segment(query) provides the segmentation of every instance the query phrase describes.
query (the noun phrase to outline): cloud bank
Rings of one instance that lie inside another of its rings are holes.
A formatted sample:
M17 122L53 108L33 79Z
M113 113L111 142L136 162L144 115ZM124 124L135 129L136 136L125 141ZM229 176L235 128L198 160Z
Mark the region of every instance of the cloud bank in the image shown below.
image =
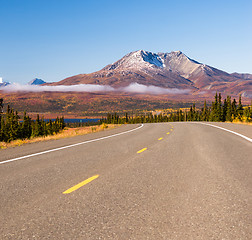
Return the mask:
M136 83L133 83L126 87L114 88L110 86L106 85L81 84L75 85L61 85L53 86L27 85L23 85L15 83L16 84L11 84L1 88L0 89L6 92L123 92L127 93L148 94L156 94L154 95L163 94L186 94L190 92L191 91L187 89L167 88L158 87L150 85L148 86Z
M155 95L162 94L185 94L190 92L190 90L186 89L168 88L164 88L151 85L148 86L136 83L133 83L128 86L123 88L118 89L124 92L134 93L147 94L157 94Z
M16 84L11 84L4 87L1 89L7 92L103 92L114 91L114 88L111 87L106 85L95 85L89 84L69 85L62 85L52 86L28 85L23 85L15 83Z

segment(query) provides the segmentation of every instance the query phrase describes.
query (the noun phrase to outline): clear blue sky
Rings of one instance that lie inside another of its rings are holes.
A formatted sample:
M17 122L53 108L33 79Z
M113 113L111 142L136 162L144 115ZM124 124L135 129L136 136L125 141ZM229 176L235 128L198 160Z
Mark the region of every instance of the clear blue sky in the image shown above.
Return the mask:
M58 81L70 76L81 73L87 73L99 70L106 65L119 59L129 52L141 49L156 52L167 52L180 50L190 57L201 62L221 69L228 72L245 72L252 73L252 0L214 0L208 1L178 0L174 1L162 0L72 0L0 0L0 76L6 81L25 83L36 77L41 78L46 81Z

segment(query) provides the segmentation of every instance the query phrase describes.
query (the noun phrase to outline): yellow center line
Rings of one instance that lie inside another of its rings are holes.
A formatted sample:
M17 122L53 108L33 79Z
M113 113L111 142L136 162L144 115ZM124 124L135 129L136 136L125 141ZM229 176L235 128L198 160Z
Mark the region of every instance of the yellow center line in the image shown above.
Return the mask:
M157 140L162 140L164 138L162 137Z
M94 175L96 176L93 176L85 180L74 186L63 192L63 194L68 194L76 190L90 182L99 177L99 175Z
M136 153L142 153L144 151L148 149L146 148L144 148L140 150Z
M173 131L173 129L170 129L170 131Z
M170 132L165 133L168 134L170 134Z

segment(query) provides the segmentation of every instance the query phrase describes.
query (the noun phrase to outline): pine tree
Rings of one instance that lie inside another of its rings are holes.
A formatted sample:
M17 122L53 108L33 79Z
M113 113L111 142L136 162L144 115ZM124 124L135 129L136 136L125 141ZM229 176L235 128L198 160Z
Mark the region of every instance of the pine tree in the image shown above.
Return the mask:
M125 116L125 120L127 124L129 120L128 117L128 113L126 111Z
M222 105L221 98L222 100L221 93L219 93L217 106L217 110L216 121L219 121L217 122L222 121L223 121L223 116Z
M32 136L34 137L43 135L42 134L42 129L41 122L39 116L39 114L37 114L37 118L34 124L33 123L33 127Z
M4 118L1 118L1 123L0 127L1 125L0 130L0 141L6 141L5 128L5 123Z
M4 99L0 98L0 132L1 130L1 123L2 121L1 122L3 110L3 100ZM0 137L0 142L1 140L1 136ZM1 131L0 133L1 134Z
M232 110L231 97L229 96L227 96L227 101L226 99L227 104L226 117L226 119L224 120L232 122L233 118L232 120Z
M209 119L209 121L218 121L218 96L216 91L215 97L215 101L213 102L212 103L210 114Z
M234 120L237 116L237 104L235 98L232 103L232 120Z
M28 140L31 136L32 132L31 120L29 116L27 116L26 111L24 111L23 116L23 121L21 125L21 138L24 139L28 138Z
M237 109L237 113L239 120L242 120L243 112L244 108L243 110L243 106L241 100L241 95L239 95L239 101Z
M206 102L206 99L204 102L204 106L202 112L202 119L201 117L202 121L208 121L208 110Z
M224 102L222 110L222 121L225 122L226 121L227 109L227 101L228 100L224 99Z

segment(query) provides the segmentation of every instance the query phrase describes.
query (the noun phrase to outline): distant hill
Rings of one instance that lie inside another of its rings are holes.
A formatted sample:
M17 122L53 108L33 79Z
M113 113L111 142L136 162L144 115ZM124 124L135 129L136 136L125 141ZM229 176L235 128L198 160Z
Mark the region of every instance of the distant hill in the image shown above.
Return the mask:
M0 77L0 87L2 87L6 86L10 84L9 82L4 82L2 77Z
M36 78L34 79L29 82L28 81L28 85L39 85L47 83L41 79Z

